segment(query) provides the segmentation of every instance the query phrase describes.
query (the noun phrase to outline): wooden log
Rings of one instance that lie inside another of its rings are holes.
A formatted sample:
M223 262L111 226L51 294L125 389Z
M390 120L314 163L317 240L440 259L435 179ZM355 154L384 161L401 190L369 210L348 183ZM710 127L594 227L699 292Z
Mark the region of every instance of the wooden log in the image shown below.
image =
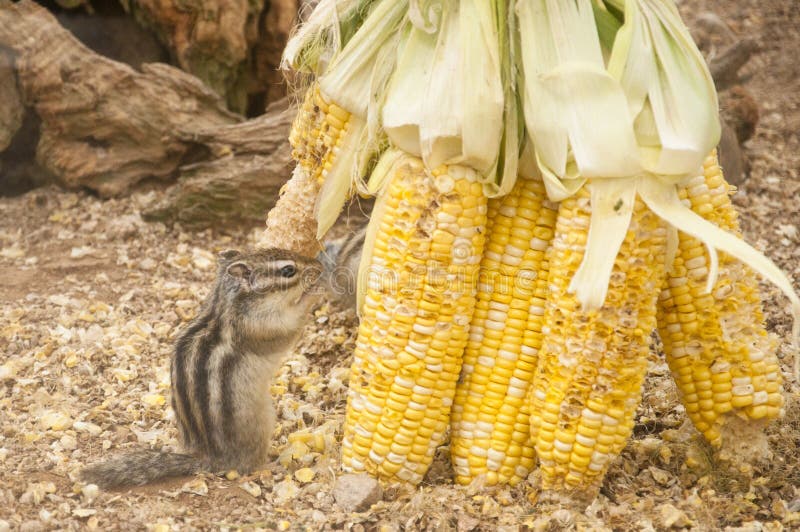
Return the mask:
M93 53L59 25L49 12L30 0L14 3L0 0L0 44L16 52L16 70L24 101L33 107L41 120L41 136L37 149L37 161L57 177L60 183L69 188L88 187L104 197L126 193L132 185L146 177L171 178L182 164L208 158L204 151L192 139L197 132L240 122L243 118L228 111L219 97L196 78L168 65L144 64L141 72Z
M281 187L291 172L292 164L288 133L294 111L284 99L277 105L271 107L266 115L243 123L199 132L194 135L194 141L207 147L215 159L209 161L181 167L179 181L160 202L144 211L143 218L150 221L179 222L188 228L202 228L225 222L263 221L264 213L274 205Z
M178 65L184 70L195 75L225 99L230 109L243 113L249 109L252 114L261 114L267 102L278 100L286 94L281 75L277 70L279 58L297 13L298 0L120 0L123 7L143 26L153 31L172 52Z
M265 102L273 102L285 96L287 91L284 75L280 70L280 60L286 43L298 17L298 12L303 2L299 0L270 0L264 16L260 25L260 37L253 43L252 54L253 76L265 90L263 97Z
M24 113L24 109L21 97L17 88L16 76L14 74L13 64L11 54L0 50L0 153L10 145L12 139L21 126Z

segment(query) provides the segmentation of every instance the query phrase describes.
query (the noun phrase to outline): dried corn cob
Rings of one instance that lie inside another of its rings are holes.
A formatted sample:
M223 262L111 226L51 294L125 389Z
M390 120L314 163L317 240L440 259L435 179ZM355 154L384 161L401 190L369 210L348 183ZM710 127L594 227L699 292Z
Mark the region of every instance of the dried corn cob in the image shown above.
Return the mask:
M573 490L576 500L594 497L610 462L620 453L632 431L635 411L641 399L641 386L645 375L650 334L655 327L656 299L663 280L666 239L666 225L637 198L631 223L613 267L605 303L598 310L584 311L574 294L569 293L569 282L583 258L590 217L590 195L586 187L560 204L554 239L548 255L549 272L543 331L545 337L539 356L537 371L529 392L531 432L541 467L543 488L547 490Z
M381 479L415 485L421 481L448 426L451 406L474 305L479 263L483 248L486 218L486 199L474 171L460 166L441 167L428 173L419 158L404 155L393 167L385 190L379 198L370 223L378 225L369 259L369 278L352 368L342 449L344 470L365 471Z
M659 301L658 325L668 363L689 416L695 426L713 446L722 444L721 428L733 412L750 419L773 419L780 416L783 404L781 392L782 380L775 342L766 331L757 280L747 266L725 254L719 256L719 276L710 294L706 292L706 278L709 268L709 260L703 242L681 233L678 252ZM740 236L737 214L730 198L732 188L725 181L714 152L704 161L704 173L690 180L680 192L681 198L690 203L693 210L718 226Z
M289 138L292 149L292 158L301 166L315 179L322 185L335 157L339 155L342 140L347 137L351 124L351 114L334 103L330 102L320 91L319 85L315 83L307 91L306 95L293 123Z
M546 199L544 186L540 178L530 179L519 177L510 193L502 198L490 200L486 247L482 261L476 308L470 326L470 338L465 351L461 379L457 387L451 422L451 451L457 482L466 485L479 475L485 474L487 484L508 483L514 485L527 476L535 462L528 420L527 392L535 371L537 355L542 343L542 318L547 287L547 264L545 254L553 235L557 206Z
M285 248L307 256L316 256L320 249L318 240L320 229L327 230L338 214L338 210L334 207L318 229L318 207L313 198L317 198L333 173L342 178L344 188L338 196L342 203L348 191L352 161L351 146L345 146L352 141L362 123L336 104L332 103L320 92L319 85L315 83L308 89L289 133L289 141L292 147L292 157L297 163L290 179L283 187L275 207L267 215L267 228L259 241L259 246ZM342 188L334 184L335 189Z

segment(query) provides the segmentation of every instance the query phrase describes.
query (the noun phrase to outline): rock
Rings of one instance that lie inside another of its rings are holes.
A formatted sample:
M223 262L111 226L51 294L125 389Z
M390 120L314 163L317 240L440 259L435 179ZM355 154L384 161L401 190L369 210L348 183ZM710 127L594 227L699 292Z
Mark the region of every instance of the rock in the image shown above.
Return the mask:
M291 478L287 477L285 480L274 485L273 490L273 495L275 504L281 506L286 504L297 496L300 491L297 485Z
M39 521L33 520L29 520L31 521L26 521L21 524L19 528L19 532L38 532L44 529L44 525Z
M365 474L347 474L337 478L333 491L333 495L338 505L344 510L350 512L358 512L367 510L370 506L382 499L382 489L377 480Z
M667 503L660 506L661 525L668 529L673 527L680 528L690 526L692 523L683 511L677 508L671 504Z
M6 532L10 531L10 524L8 521L0 519L0 532Z
M97 436L102 433L102 428L94 423L82 421L75 421L72 426L73 429L79 432L84 432L88 433L93 436Z
M89 503L93 502L99 494L99 487L94 484L87 484L81 488L81 493L83 497L84 502Z
M468 514L463 513L458 515L457 522L457 528L458 532L469 532L477 529L480 525L480 520L475 517Z
M149 271L149 270L153 270L157 267L157 263L151 258L150 257L146 257L139 263L139 267L144 270Z
M262 491L260 486L254 482L250 481L245 481L239 485L241 489L249 494L254 497L257 498L261 496Z

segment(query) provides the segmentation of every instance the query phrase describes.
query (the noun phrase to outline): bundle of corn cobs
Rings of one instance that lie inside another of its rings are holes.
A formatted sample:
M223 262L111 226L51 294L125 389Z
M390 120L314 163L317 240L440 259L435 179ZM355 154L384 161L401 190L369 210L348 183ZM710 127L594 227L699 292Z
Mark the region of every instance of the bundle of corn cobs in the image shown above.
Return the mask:
M288 245L311 254L354 192L376 195L358 279L360 327L351 374L342 456L344 470L364 471L390 482L419 484L448 430L456 482L518 483L539 463L544 489L592 497L631 433L645 375L651 331L657 329L686 410L697 429L716 447L723 443L728 419L750 420L756 429L782 413L782 379L774 341L765 329L755 271L778 285L790 299L797 319L800 303L788 278L769 260L740 240L735 209L713 150L719 139L716 93L708 70L671 0L322 0L289 42L283 61L311 81L290 136L297 168L279 204L269 215L267 244Z

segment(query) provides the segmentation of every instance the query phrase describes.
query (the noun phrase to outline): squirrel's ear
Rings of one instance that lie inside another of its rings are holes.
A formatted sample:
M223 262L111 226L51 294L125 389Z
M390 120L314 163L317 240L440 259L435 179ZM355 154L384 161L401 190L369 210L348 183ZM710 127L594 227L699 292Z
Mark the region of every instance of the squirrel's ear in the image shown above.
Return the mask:
M249 280L252 273L252 270L249 265L242 261L238 261L229 265L226 270L226 274L241 281L249 283Z
M218 254L218 261L221 263L229 262L241 256L242 252L238 250L233 249L229 249L223 251Z

